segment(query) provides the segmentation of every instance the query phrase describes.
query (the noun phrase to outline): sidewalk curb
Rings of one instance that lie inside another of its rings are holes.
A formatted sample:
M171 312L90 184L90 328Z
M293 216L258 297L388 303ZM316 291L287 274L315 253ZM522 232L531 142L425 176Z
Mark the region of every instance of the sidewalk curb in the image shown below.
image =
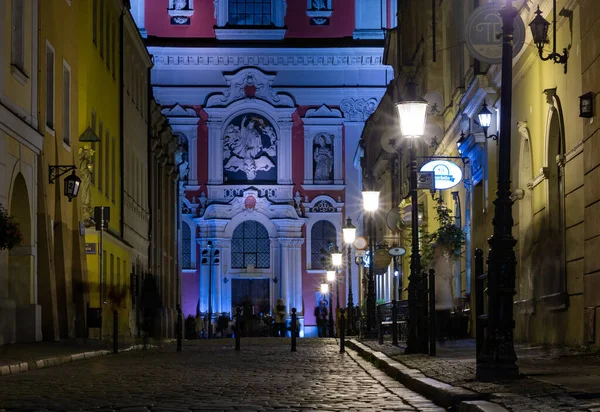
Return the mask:
M0 377L18 373L26 372L38 369L43 369L77 361L90 359L103 356L111 355L113 351L107 350L99 350L95 351L91 351L59 356L7 365L0 366ZM119 352L126 352L136 350L142 350L145 345L134 345L125 349L119 350ZM158 346L152 345L147 345L146 349L155 348Z
M459 412L504 412L508 410L496 404L487 401L487 395L478 393L459 387L455 387L446 383L427 377L420 371L416 369L412 369L401 363L388 357L384 354L373 350L367 346L353 339L346 342L347 346L353 349L364 358L369 361L375 363L377 367L409 389L414 391L422 395L431 400L438 405L447 408L459 408Z

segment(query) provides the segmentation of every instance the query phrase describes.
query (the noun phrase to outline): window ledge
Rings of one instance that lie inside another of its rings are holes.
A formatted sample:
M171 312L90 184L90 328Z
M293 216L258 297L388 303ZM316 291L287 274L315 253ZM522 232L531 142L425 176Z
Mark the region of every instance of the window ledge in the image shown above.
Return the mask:
M55 137L55 130L51 128L47 123L45 126L46 133L47 131L51 136Z
M189 17L193 16L194 12L194 10L183 10L173 9L169 9L168 12L169 15L173 17Z
M333 10L307 10L306 13L308 17L313 18L327 18L331 17Z
M23 85L24 85L28 82L29 78L24 72L22 69L17 66L13 64L11 64L11 72L13 76L17 81Z
M326 273L326 269L309 269L305 271L310 274L314 274L321 275Z
M344 190L346 186L346 185L342 184L305 184L301 187L305 190Z
M269 29L227 28L216 28L214 29L217 40L283 40L287 29Z
M66 151L71 152L71 148L70 144L66 143L63 139L62 144L65 150L68 150Z

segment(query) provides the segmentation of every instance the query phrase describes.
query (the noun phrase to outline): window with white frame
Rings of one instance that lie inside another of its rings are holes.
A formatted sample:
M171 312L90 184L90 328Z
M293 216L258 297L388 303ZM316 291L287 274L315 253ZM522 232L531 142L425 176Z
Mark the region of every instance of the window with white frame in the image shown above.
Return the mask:
M62 117L62 124L63 142L67 145L71 146L71 71L70 67L67 62L63 60L63 76Z
M24 17L24 0L13 0L12 3L12 64L17 67L22 71L24 70L24 32L25 26Z
M229 6L228 21L231 26L267 26L271 24L271 0L229 0Z
M220 0L215 2L215 17L217 21L215 32L217 39L224 40L279 40L283 39L285 35L284 20L286 9L286 0Z
M46 125L50 130L54 130L54 88L55 80L54 76L55 54L54 48L52 46L49 42L46 42L46 108L45 112L46 116Z

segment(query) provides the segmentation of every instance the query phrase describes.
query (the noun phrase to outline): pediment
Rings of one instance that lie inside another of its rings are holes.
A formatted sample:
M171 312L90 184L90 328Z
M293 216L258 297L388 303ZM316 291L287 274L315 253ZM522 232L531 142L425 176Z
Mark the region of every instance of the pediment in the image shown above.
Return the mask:
M183 108L180 104L176 104L171 108L166 108L160 111L162 114L169 118L176 117L197 117L195 110L191 108Z
M333 108L333 109L330 108L325 104L317 109L309 109L305 114L304 118L343 118L342 112L338 109Z
M208 99L206 107L226 107L235 102L241 100L248 98L252 98L264 101L276 107L296 107L293 99L287 94L275 91L272 86L277 75L266 73L256 68L246 68L234 73L224 75L228 87L221 93L212 94Z

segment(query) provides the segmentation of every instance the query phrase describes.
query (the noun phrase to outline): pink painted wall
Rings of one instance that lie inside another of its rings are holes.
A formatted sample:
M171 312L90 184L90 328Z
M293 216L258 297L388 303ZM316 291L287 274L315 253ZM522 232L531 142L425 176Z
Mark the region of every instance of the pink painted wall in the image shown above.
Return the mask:
M170 21L170 17L167 11L168 5L168 0L146 0L145 9L145 27L149 36L185 38L193 37L202 38L210 38L214 37L214 32L213 27L216 23L214 16L214 11L213 0L195 0L194 5L195 11L190 20L190 25L171 25Z
M306 14L307 0L288 0L286 16L284 22L287 27L286 38L336 38L351 37L355 26L355 0L332 0L333 13L327 26L310 25L310 18ZM149 36L179 38L215 38L214 27L216 23L214 16L214 9L213 0L194 0L194 6L195 10L189 25L171 25L169 15L167 11L168 0L146 0L145 11L145 27Z
M334 38L351 37L355 26L355 0L332 0L332 6L333 12L328 26L323 26L311 25L309 17L306 15L307 1L303 0L288 0L287 5L287 11L285 19L285 23L288 29L286 34L286 38Z

